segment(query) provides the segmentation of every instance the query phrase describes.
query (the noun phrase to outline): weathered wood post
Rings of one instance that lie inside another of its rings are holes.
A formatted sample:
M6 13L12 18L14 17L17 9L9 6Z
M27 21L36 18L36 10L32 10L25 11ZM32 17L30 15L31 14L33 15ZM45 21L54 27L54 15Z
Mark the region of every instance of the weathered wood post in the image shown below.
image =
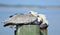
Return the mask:
M23 25L22 27L18 26L17 27L16 31L16 35L40 35L40 31L38 30L40 30L39 25Z
M21 27L19 26L21 25L17 26L15 35L47 35L47 29L40 29L39 25L25 25Z

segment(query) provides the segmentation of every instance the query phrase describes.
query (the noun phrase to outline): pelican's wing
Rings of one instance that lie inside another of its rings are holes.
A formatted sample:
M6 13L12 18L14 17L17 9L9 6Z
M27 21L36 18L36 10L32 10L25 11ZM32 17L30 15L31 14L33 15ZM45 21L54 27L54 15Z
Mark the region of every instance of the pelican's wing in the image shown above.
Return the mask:
M5 25L8 24L17 24L26 23L24 24L29 23L35 21L37 18L34 16L30 14L17 14L13 16L4 21Z

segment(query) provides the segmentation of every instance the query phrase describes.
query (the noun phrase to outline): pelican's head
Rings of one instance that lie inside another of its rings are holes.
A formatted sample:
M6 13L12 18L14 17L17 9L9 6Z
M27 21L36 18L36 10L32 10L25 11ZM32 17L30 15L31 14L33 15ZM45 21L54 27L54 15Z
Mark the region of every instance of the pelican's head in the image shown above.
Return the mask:
M43 14L38 14L38 17L41 19L43 19L43 25L45 22L48 26L48 20L47 20L45 15Z
M38 15L41 19L46 18L44 14L38 14Z
M37 17L38 17L38 21L42 21L45 17L45 15L43 14L38 14Z

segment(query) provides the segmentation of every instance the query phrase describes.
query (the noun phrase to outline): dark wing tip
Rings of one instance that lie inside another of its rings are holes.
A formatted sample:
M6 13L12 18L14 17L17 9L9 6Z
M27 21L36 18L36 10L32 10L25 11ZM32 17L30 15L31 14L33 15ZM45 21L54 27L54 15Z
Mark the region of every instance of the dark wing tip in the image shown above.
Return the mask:
M16 25L12 23L8 23L3 25L5 27L11 25Z
M6 24L2 26L4 26L5 27L10 25L8 24Z

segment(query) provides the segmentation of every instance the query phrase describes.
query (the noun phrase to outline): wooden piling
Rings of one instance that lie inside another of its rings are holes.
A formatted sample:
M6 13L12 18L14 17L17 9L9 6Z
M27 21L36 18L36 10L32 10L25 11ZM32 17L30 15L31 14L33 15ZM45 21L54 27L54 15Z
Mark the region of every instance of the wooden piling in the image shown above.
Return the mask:
M24 25L22 26L17 26L15 33L15 35L47 35L47 29L41 29L40 30L39 25Z

